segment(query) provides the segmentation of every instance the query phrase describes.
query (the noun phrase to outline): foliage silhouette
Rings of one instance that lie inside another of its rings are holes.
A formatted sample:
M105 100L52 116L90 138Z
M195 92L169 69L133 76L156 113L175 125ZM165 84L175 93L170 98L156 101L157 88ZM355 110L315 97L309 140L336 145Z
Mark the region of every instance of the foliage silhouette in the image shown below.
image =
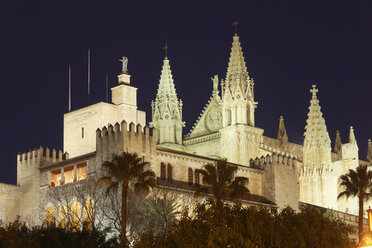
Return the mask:
M222 207L224 201L229 197L235 198L248 196L250 192L245 185L248 184L248 178L244 177L234 177L237 170L237 166L233 165L229 165L226 160L219 160L214 164L209 163L205 165L202 170L197 170L202 176L202 182L207 185L211 187L211 192L215 198L216 203L218 207ZM204 193L209 193L209 189L202 187L195 193L199 194L203 192Z
M354 228L339 220L329 219L317 211L309 208L302 209L298 214L292 208L285 208L279 214L275 209L271 209L256 207L251 207L245 208L239 205L231 206L224 204L221 210L215 202L209 205L205 204L199 204L191 216L185 211L179 221L171 229L168 233L162 234L155 236L153 230L150 229L143 233L139 240L134 247L139 248L150 247L154 248L167 247L178 247L182 248L197 247L237 247L260 248L278 248L285 247L289 248L328 247L333 247L345 248L354 247L354 242L348 236L354 232Z
M363 232L363 226L364 206L364 202L371 198L371 192L370 192L372 185L372 171L368 171L367 165L360 165L354 170L350 169L348 173L340 177L340 186L343 187L343 191L339 193L338 198L347 197L345 198L354 197L358 197L359 203L359 241Z

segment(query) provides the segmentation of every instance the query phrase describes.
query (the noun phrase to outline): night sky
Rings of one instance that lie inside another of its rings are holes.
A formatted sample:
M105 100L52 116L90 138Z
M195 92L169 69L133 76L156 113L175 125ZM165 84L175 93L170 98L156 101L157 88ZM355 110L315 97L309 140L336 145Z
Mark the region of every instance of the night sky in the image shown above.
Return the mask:
M290 142L302 143L309 102L311 85L316 83L319 89L319 98L332 143L337 129L341 131L342 142L347 142L349 126L354 126L361 156L365 158L368 137L372 139L372 47L372 1L339 0L335 1L240 1L84 1L51 1L1 0L0 5L0 69L1 91L0 103L2 107L1 132L0 182L16 183L16 154L41 146L59 149L63 149L63 114L68 111L68 63L72 68L72 111L87 106L87 49L91 48L91 103L105 101L105 75L108 74L110 87L117 85L117 75L121 69L120 56L129 57L128 71L132 75L131 84L138 88L138 109L147 111L147 122L151 121L150 103L155 97L164 56L163 46L167 40L169 47L168 53L178 96L184 102L183 115L186 126L184 134L188 132L207 102L212 92L211 76L218 74L221 79L225 77L234 32L233 21L239 20L238 31L249 74L255 81L255 97L258 104L256 111L256 126L265 129L264 135L275 137L280 114L284 116Z

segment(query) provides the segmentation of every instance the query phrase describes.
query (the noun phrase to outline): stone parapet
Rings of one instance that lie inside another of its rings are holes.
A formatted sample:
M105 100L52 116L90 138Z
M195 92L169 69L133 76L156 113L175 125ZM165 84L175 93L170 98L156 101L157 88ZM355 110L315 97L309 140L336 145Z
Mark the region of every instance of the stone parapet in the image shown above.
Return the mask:
M146 125L143 129L140 124L136 125L132 122L128 126L126 121L122 121L121 124L117 123L114 126L110 124L106 128L106 126L101 129L96 129L96 149L97 155L102 155L106 154L119 153L123 151L134 152L138 153L139 155L144 154L149 154L153 153L156 149L156 132L154 128L150 128Z

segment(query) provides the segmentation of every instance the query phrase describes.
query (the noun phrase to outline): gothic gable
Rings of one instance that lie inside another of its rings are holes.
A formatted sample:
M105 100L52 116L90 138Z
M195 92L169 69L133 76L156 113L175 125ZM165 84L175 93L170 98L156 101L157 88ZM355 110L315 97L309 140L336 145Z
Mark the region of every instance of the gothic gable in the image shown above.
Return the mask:
M185 135L185 139L195 138L198 137L218 132L221 127L222 129L222 107L219 102L220 101L212 96L201 113L198 119L190 131L189 134Z

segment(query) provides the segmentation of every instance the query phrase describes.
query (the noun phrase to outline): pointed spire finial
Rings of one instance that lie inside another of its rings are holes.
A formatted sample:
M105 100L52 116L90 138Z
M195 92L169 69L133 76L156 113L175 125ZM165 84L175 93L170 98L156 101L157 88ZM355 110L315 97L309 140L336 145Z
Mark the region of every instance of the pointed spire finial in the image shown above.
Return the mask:
M356 143L356 140L353 127L351 126L350 126L349 141L349 143L354 144Z
M237 27L239 23L239 22L235 20L233 23L235 30L235 36L237 36Z
M288 141L288 137L286 131L285 125L284 124L284 120L283 116L280 116L278 131L277 139L284 141L282 142L286 142Z
M167 42L166 40L165 46L163 48L165 51L165 59L167 59L167 51L169 47L167 44Z
M339 130L337 130L336 133L335 143L334 147L333 152L338 153L340 152L342 147L342 143Z

